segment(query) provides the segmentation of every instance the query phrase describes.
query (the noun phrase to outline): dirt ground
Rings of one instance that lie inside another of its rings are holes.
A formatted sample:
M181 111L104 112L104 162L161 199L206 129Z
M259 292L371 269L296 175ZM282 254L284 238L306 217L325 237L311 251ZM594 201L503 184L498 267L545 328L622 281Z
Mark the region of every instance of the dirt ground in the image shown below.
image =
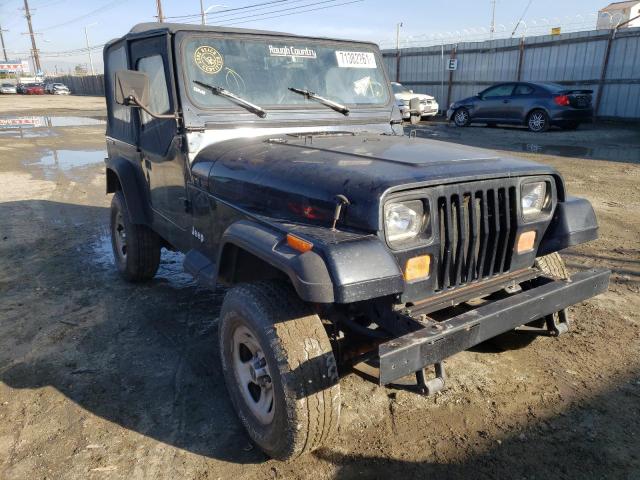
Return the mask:
M533 134L520 129L454 128L438 122L417 127L417 135L500 149L504 154L528 157L557 167L565 177L570 194L587 197L596 209L601 227L599 240L565 252L570 269L595 266L613 269L610 292L571 309L575 328L559 339L541 338L526 349L502 352L480 347L448 359L449 389L429 399L403 390L377 387L351 372L342 377L342 412L340 433L326 448L287 464L269 460L251 445L233 412L224 387L214 340L222 292L211 293L198 287L181 270L181 256L164 252L160 274L151 284L132 286L119 279L112 264L107 226L109 198L104 195L104 128L100 98L0 97L0 479L226 479L319 478L558 479L640 479L640 128L634 126L592 125L571 133ZM5 127L17 118L29 117L36 127ZM62 115L34 120L34 115Z

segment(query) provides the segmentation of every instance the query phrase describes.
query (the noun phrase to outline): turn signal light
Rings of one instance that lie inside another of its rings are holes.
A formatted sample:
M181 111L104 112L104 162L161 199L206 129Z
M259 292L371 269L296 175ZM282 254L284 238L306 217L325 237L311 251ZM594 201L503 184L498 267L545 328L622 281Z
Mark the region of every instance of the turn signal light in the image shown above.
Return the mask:
M287 234L287 244L292 248L302 253L310 251L313 247L312 243L301 238L291 234Z
M430 255L424 255L411 258L407 260L405 268L404 275L406 281L414 281L419 279L423 279L428 277L430 272Z
M536 231L527 231L520 234L517 244L517 253L519 254L527 252L532 251L534 247L536 236Z

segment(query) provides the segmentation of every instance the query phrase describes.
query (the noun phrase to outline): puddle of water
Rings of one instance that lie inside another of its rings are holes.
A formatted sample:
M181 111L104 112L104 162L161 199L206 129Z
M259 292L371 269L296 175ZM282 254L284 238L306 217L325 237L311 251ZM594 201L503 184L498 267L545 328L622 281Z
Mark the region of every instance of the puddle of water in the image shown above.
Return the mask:
M175 288L179 288L192 287L198 285L192 276L184 271L182 266L184 257L182 253L170 251L163 249L162 252L160 266L156 275L156 278L164 280L171 286ZM92 261L102 268L116 269L114 262L110 235L105 233L95 240L90 246L92 253Z
M0 136L4 136L24 138L29 138L56 135L48 129L59 127L106 125L106 117L97 117L59 116L61 117L49 116L2 116L0 119Z
M49 128L73 126L83 126L102 125L106 124L106 117L100 117L96 118L90 117L68 116L4 116L0 118L0 129L25 128L38 128L45 127Z
M39 169L45 178L49 180L58 176L62 173L69 177L72 170L101 163L103 162L106 154L104 150L50 150L38 160L34 162L26 162L25 164L30 170Z
M634 147L631 145L624 146L608 145L589 147L570 145L554 145L531 143L524 143L517 145L521 150L525 152L531 153L594 159L630 163L640 163L640 146Z

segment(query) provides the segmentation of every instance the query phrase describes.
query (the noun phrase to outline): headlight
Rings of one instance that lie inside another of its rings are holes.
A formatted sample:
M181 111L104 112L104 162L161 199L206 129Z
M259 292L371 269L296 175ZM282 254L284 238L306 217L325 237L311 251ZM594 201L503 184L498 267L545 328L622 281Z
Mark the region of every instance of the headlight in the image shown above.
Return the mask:
M417 236L422 230L423 224L424 211L422 201L418 200L404 203L392 203L385 206L385 226L387 238L390 243L396 242L413 238Z
M547 187L546 182L534 182L521 185L521 205L523 217L526 222L540 216L545 206L547 198Z

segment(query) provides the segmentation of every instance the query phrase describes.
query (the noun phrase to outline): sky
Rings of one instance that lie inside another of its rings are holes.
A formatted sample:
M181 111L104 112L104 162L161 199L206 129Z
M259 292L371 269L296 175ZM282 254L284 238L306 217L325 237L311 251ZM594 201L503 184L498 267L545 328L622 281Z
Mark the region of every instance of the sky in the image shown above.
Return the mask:
M306 35L323 36L375 41L383 47L395 45L396 25L401 22L401 42L415 42L422 36L462 36L470 40L478 39L488 31L491 19L492 0L458 0L454 1L410 0L395 2L384 0L204 0L205 8L211 7L207 23L289 32ZM43 53L42 62L46 71L66 71L79 63L89 64L87 51L60 56L46 56L47 52L65 52L86 48L85 31L86 26L90 45L98 46L125 33L136 23L156 20L156 0L29 0L39 50ZM608 4L608 0L496 0L496 24L501 32L510 31L528 6L521 29L526 25L533 32L536 25L540 32L558 24L595 23L594 13ZM27 25L23 9L25 0L0 0L0 21L9 58L28 59L30 47ZM162 0L164 15L168 17L200 14L200 0ZM102 71L101 50L95 50L92 55L96 71ZM191 22L200 22L199 16L186 18Z

